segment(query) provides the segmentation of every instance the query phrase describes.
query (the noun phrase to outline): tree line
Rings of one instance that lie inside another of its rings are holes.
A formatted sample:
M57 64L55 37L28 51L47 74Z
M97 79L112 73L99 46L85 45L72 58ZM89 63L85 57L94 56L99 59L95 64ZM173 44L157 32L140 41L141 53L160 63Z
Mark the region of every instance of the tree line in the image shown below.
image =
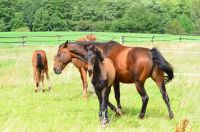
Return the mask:
M0 31L6 32L11 31L96 31L105 32L103 31L116 32L131 32L154 33L169 33L173 34L186 33L200 33L200 0L30 0L0 0Z

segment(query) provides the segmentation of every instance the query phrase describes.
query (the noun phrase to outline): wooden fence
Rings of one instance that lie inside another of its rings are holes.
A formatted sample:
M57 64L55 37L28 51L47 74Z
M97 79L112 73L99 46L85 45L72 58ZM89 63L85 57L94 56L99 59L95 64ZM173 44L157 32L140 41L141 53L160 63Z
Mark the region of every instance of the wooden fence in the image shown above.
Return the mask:
M148 42L155 43L153 42L172 41L180 42L185 41L199 41L200 43L200 36L196 35L187 34L175 35L153 35L149 34L145 35L140 35L134 34L127 36L129 35L110 35L96 34L97 38L97 41L108 41L113 40L119 42L123 44L126 43L144 42ZM8 44L26 45L33 44L53 44L53 45L57 44L61 44L61 43L66 41L67 40L71 41L75 41L79 38L85 36L87 33L83 34L59 35L44 35L32 36L28 35L16 36L4 36L0 35L0 43L1 45Z

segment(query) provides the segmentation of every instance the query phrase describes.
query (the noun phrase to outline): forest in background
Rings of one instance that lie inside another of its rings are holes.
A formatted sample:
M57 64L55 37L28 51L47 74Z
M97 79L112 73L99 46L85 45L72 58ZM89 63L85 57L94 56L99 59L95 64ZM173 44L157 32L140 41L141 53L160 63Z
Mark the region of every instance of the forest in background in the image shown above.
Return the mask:
M185 33L200 34L200 0L0 0L0 32L21 31L84 31L107 32L126 32L149 33L165 33L176 34Z

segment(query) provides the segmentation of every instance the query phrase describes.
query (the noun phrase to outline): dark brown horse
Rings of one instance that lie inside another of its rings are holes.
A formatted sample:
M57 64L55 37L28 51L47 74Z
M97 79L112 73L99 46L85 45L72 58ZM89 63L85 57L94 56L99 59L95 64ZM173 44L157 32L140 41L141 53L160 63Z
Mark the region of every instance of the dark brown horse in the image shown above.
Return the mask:
M109 122L108 117L107 109L107 105L109 105L111 109L115 111L116 113L116 109L109 101L109 96L111 89L111 87L114 81L115 77L115 69L112 60L111 60L108 58L104 58L101 52L93 45L92 45L87 48L87 52L86 57L88 64L88 71L92 74L91 81L95 89L95 91L99 101L99 109L100 107L99 115L100 119L102 122L103 127L105 127L105 124Z
M115 97L117 102L117 108L121 110L120 97L119 82L126 83L135 83L137 91L140 95L142 100L142 107L141 111L139 115L140 118L144 118L146 110L146 108L149 98L144 88L144 84L147 78L151 77L155 81L159 88L163 98L167 106L170 118L173 118L173 113L171 109L170 104L169 98L167 92L165 88L165 84L173 79L174 75L172 66L170 65L156 48L151 49L139 47L129 47L125 46L113 41L104 43L92 42L83 42L69 43L67 42L59 46L59 48L55 59L54 68L55 73L59 75L63 69L70 61L73 58L83 59L87 52L86 48L92 44L102 50L104 56L112 60L116 70L116 74L114 84ZM59 60L63 60L60 63ZM166 73L166 76L163 74Z
M46 77L48 81L49 85L49 90L51 89L51 85L48 72L48 64L46 56L45 51L41 50L38 50L34 51L34 52L32 56L32 64L34 72L35 88L35 92L37 92L39 87L40 87L40 83L42 82L43 86L43 92L45 91L44 84L44 74L46 74Z

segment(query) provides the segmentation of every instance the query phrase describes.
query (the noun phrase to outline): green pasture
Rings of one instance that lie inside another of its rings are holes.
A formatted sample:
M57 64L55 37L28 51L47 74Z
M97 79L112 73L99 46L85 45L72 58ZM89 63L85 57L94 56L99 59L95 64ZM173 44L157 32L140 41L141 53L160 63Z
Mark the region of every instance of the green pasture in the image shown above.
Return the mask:
M121 37L124 36L124 39L125 43L130 44L137 42L143 43L146 42L152 42L152 37L154 42L175 42L180 43L180 35L160 34L154 34L134 33L114 33L108 32L110 33L100 32L0 32L0 44L2 45L6 44L6 42L10 45L15 44L19 45L23 44L22 41L24 41L24 44L31 45L35 45L35 44L39 45L44 44L48 44L52 45L59 44L66 41L67 40L75 41L79 38L84 37L88 34L91 33L95 34L97 37L97 41L105 41L114 40L118 42L121 42ZM186 35L181 35L181 42L200 42L200 36ZM23 38L21 37L24 36Z
M135 88L135 84L121 84L121 102L124 115L120 117L116 117L114 113L109 109L109 114L110 122L105 129L101 128L101 124L98 117L98 113L99 107L97 98L89 94L89 100L84 100L82 96L82 85L78 70L73 66L68 65L61 75L55 75L52 69L53 65L53 57L57 51L58 46L23 46L1 45L0 48L0 125L0 131L4 131L8 132L13 131L28 132L26 131L41 132L48 131L52 132L59 131L90 131L88 132L97 131L138 131L147 132L164 131L168 132L175 131L176 125L180 123L183 119L188 119L189 123L186 131L200 131L200 107L199 103L200 97L200 77L179 75L176 75L173 81L166 85L171 102L171 106L175 116L171 121L168 117L168 112L159 90L155 84L151 79L148 79L145 86L150 99L147 107L146 116L143 120L139 119L138 116L141 109L141 99ZM49 92L42 93L42 91L34 94L34 88L33 73L31 61L31 57L34 50L41 49L46 51L49 64L50 77L53 87L53 89ZM168 61L174 66L175 73L190 73L199 74L200 68L200 54L168 52L163 52L163 54ZM146 47L151 47L155 46L162 51L169 51L200 52L200 45L197 43L177 43L171 44L167 43L141 44ZM116 105L112 89L110 96L110 100ZM5 35L19 35L19 33L0 33L0 36ZM23 33L23 35L40 35L44 33ZM56 34L58 33L48 32L48 35ZM142 46L138 43L133 45ZM116 34L120 36L122 34ZM66 34L71 34L67 32Z

